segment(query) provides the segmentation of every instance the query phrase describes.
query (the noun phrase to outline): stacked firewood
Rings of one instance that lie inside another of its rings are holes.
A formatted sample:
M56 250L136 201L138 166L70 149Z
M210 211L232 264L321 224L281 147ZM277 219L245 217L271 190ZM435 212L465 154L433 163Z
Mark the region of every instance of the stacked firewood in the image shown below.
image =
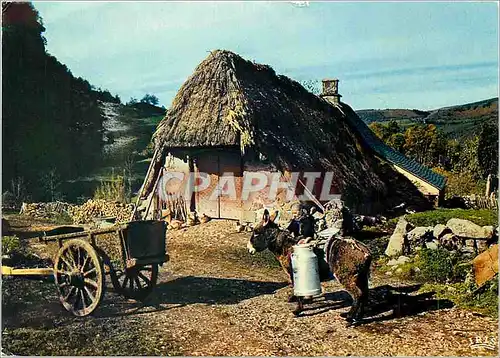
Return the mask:
M131 205L118 202L112 202L101 199L95 199L97 200L90 199L82 205L70 208L69 213L75 224L79 224L92 223L95 218L104 217L112 217L116 218L116 222L125 222L129 220L133 209Z
M72 220L74 224L80 224L93 223L95 218L108 217L114 217L116 222L125 222L129 220L133 209L131 205L123 203L111 201L107 201L103 199L90 199L80 206L62 202L36 203L23 203L20 213L38 219L49 219L54 218L61 214L67 214Z
M39 219L49 219L54 217L59 214L67 213L75 206L68 203L62 202L56 201L58 202L36 203L23 203L21 209L20 214L26 215L32 217Z

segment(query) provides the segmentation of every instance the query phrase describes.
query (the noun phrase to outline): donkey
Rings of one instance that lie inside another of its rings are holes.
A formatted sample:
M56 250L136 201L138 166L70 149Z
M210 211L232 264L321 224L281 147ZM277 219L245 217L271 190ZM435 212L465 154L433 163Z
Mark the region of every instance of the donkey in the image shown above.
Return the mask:
M334 276L344 287L353 299L353 304L347 314L341 314L347 321L349 325L358 324L364 313L364 309L368 300L368 281L372 257L368 248L363 244L352 238L342 238L334 236L326 242L324 251L318 248L313 249L318 258L320 281L329 281ZM252 254L269 249L274 255L288 276L289 282L293 288L293 279L291 261L292 248L298 241L290 231L281 229L269 216L269 212L265 210L262 221L255 226L247 246L248 251ZM296 298L293 294L289 297L289 301L297 300L298 304L293 313L298 314L302 309L302 299Z

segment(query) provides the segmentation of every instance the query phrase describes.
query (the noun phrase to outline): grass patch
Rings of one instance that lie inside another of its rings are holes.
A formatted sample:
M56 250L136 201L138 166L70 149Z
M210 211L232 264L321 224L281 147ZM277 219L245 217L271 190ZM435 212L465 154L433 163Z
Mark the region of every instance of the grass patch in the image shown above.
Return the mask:
M380 273L385 273L390 270L393 275L403 279L409 279L418 281L424 283L451 283L465 280L472 271L471 265L468 259L464 259L458 252L451 252L442 248L434 249L422 249L406 263L392 266L387 265L388 259L384 258L380 258L376 263L377 269Z
M420 269L418 276L423 282L456 282L465 279L466 275L470 268L465 261L464 262L459 253L453 253L443 248L439 248L434 250L428 249L422 249L415 261L415 265Z
M2 239L2 254L5 255L10 255L16 252L18 252L22 251L22 246L19 238L15 236L3 236Z
M434 226L438 224L445 224L450 219L454 218L465 219L481 226L491 225L496 226L498 223L498 214L496 210L482 209L478 210L472 209L438 209L407 215L406 218L409 222L415 226ZM391 219L394 221L397 223L397 219Z
M420 290L420 292L435 292L438 299L449 299L457 306L496 318L498 318L498 279L494 279L485 284L478 292L474 292L475 287L472 283L465 282L449 284L431 283L424 284Z
M49 356L56 355L60 356L85 355L91 356L96 355L102 356L109 355L148 355L152 356L165 355L181 355L182 353L163 337L157 337L145 334L146 329L139 330L138 325L127 322L123 323L124 327L103 327L98 322L87 321L77 327L65 326L53 329L18 328L12 330L4 329L2 333L3 347L13 354L20 355L36 355Z

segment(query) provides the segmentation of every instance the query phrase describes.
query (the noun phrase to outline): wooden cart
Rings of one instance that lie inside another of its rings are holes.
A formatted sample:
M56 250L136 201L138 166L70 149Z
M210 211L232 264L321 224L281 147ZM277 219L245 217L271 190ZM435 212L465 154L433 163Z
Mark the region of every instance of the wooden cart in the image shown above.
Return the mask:
M55 235L50 231L36 239L46 244L56 244L53 272L55 283L60 300L64 308L76 316L85 316L94 312L103 298L105 287L105 277L109 276L116 292L128 298L141 300L148 296L156 285L158 276L158 265L165 263L169 258L166 252L166 225L164 221L146 220L141 220L117 225L103 229L81 231L77 227L73 232ZM47 269L15 269L1 267L3 274L42 274L47 273ZM118 249L112 254L108 251L110 240L114 240L114 247ZM105 241L99 238L105 235Z

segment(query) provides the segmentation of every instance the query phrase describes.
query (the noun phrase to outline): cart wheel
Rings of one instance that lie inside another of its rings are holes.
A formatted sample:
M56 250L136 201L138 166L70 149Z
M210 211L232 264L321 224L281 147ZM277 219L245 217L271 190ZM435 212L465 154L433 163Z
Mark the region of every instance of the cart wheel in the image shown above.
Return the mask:
M156 285L158 276L158 264L151 264L149 265L139 265L129 268L124 269L123 271L119 270L114 272L115 277L112 280L115 290L119 293L128 298L139 300L145 299L152 291Z
M97 307L101 301L104 293L104 289L105 277L102 263L96 251L91 244L86 241L79 239L73 239L64 243L57 253L54 268L54 276L60 300L64 308L76 316L85 316L91 314Z

